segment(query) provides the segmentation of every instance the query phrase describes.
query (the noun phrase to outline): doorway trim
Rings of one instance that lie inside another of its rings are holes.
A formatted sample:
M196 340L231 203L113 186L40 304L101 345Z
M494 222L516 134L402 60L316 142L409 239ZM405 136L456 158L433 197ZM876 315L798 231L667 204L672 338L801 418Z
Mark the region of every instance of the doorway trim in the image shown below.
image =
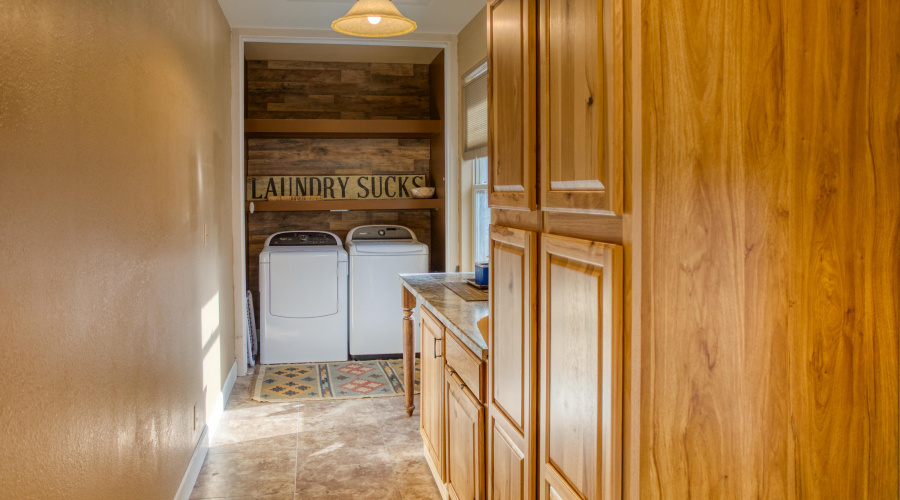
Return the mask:
M244 71L245 43L252 42L398 46L443 48L444 52L445 107L444 126L445 148L445 179L446 193L444 211L446 233L445 242L458 241L459 196L458 189L458 105L457 34L412 34L396 40L374 39L356 39L328 30L313 30L233 28L231 41L232 91L231 109L232 129L232 208L235 345L235 355L239 377L247 374L246 338L248 321L246 292L247 288L246 270L245 193L245 169L244 116ZM445 244L445 269L454 269L459 261L459 246Z

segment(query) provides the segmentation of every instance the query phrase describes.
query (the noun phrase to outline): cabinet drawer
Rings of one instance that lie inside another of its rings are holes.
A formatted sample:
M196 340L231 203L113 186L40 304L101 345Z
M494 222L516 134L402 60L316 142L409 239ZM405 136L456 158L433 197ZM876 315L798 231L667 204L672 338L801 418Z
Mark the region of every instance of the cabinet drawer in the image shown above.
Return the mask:
M445 356L446 362L450 369L456 372L465 384L472 392L481 403L485 403L485 390L484 363L473 354L465 347L461 343L453 334L448 331L445 337Z

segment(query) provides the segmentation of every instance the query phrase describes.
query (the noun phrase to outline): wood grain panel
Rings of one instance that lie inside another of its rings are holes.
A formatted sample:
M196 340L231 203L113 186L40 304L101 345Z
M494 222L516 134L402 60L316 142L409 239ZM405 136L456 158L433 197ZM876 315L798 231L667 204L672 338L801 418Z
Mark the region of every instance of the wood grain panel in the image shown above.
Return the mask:
M784 227L772 198L785 188L784 181L766 170L780 166L783 103L771 89L781 87L780 8L774 1L759 5L772 29L770 40L760 26L743 31L739 9L714 2L679 2L679 13L668 12L674 5L650 5L649 22L661 28L655 32L645 31L644 64L661 71L644 70L644 118L648 143L659 145L644 152L649 172L646 178L647 219L652 221L644 238L649 316L644 322L650 350L643 355L650 363L643 393L642 486L650 498L689 497L728 498L786 496L786 449L783 443L787 432L786 347L785 339L748 330L752 323L757 328L785 323L784 290L780 296L770 293L785 283L782 252ZM742 84L748 99L760 107L746 121L756 138L748 144L766 178L762 185L744 162L743 137L736 123L743 120ZM744 75L736 61L746 46L746 67L759 73ZM750 183L759 190L753 194L745 189ZM685 29L700 22L706 29ZM772 58L772 67L764 67L765 57ZM751 228L747 216L758 217ZM659 426L655 432L646 432L651 425Z
M531 320L534 292L531 281L532 273L533 250L527 247L526 234L516 234L522 241L520 246L508 244L498 240L496 234L503 230L492 226L491 273L491 309L494 313L491 317L492 327L489 333L490 340L491 406L503 411L519 431L523 432L525 417L525 390L530 384L528 375L531 370L526 364L533 356L534 327ZM526 251L530 251L530 259L526 260ZM513 230L505 230L508 235Z
M528 500L534 498L533 491L534 474L529 469L525 451L531 444L519 435L512 424L507 421L504 416L492 414L490 418L490 442L488 452L487 468L488 482L488 498L492 500Z
M623 8L621 0L571 0L564 2L542 0L540 21L541 65L541 200L541 209L586 212L609 211L621 215L624 124Z
M621 381L622 315L621 247L544 234L541 240L541 322L541 435L540 470L542 498L547 498L548 484L561 493L560 486L564 483L579 499L620 498L621 492Z
M900 256L900 134L897 90L900 4L884 0L850 5L839 0L724 3L700 0L644 1L642 13L643 244L641 455L641 496L651 498L898 498L898 327Z
M489 182L489 206L534 210L536 206L536 77L536 0L494 0L488 4L489 81L488 86L489 128L488 141L490 169Z
M898 313L900 234L900 111L898 85L900 78L900 3L882 0L857 4L851 9L844 1L790 2L785 16L787 39L787 164L792 166L790 252L791 286L791 380L793 492L796 498L898 498Z
M623 216L613 216L607 215L558 212L543 212L543 230L548 233L579 238L620 245L623 243Z
M445 344L446 351L445 356L445 361L449 368L456 372L457 374L481 403L486 400L485 393L485 371L484 362L461 343L449 330L446 334L447 340Z
M530 499L536 497L537 429L537 245L535 232L491 225L490 232L491 250L490 305L491 311L488 341L491 352L488 362L489 376L489 413L492 425L499 426L504 430L492 432L489 436L488 451L491 459L512 460L514 456L521 456L523 470L520 476L510 477L513 464L509 462L495 463L491 461L488 465L490 471L498 470L504 473L496 478L493 471L488 473L488 488L494 498L513 498ZM503 432L505 442L494 442L498 432Z
M494 225L527 230L529 231L540 232L542 228L543 218L543 214L540 210L528 211L501 209L491 209L491 224Z
M446 484L449 498L453 500L480 500L484 498L484 408L456 374L448 369L445 373L446 387L446 437L447 449Z
M264 119L428 119L430 112L430 97L428 64L376 64L325 62L283 61L247 61L247 118Z
M444 337L444 332L442 324L424 308L420 308L421 314L421 367L420 432L423 439L425 448L438 475L442 482L446 479L446 447L444 410L445 398L445 387L444 378L445 374L443 353Z

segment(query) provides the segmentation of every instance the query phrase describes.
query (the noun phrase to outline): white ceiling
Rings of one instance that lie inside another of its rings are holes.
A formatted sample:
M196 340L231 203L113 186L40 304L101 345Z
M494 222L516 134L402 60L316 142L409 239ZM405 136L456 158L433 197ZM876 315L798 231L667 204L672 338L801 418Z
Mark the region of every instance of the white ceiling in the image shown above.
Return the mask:
M218 0L232 28L282 28L305 29L330 29L331 22L347 13L356 0ZM485 0L393 0L403 15L415 21L419 27L415 33L427 33L458 34L485 5Z

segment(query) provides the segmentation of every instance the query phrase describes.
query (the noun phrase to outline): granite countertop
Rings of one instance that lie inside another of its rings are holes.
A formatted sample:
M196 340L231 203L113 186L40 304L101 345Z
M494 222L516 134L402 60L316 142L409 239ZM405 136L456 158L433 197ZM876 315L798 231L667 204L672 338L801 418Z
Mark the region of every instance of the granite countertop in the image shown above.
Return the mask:
M476 355L486 361L488 354L488 347L477 326L477 321L489 315L489 301L477 301L467 302L443 284L450 282L462 282L468 279L474 279L474 273L429 273L427 274L400 274L401 284L416 296L417 304L427 309L438 319L462 342Z

